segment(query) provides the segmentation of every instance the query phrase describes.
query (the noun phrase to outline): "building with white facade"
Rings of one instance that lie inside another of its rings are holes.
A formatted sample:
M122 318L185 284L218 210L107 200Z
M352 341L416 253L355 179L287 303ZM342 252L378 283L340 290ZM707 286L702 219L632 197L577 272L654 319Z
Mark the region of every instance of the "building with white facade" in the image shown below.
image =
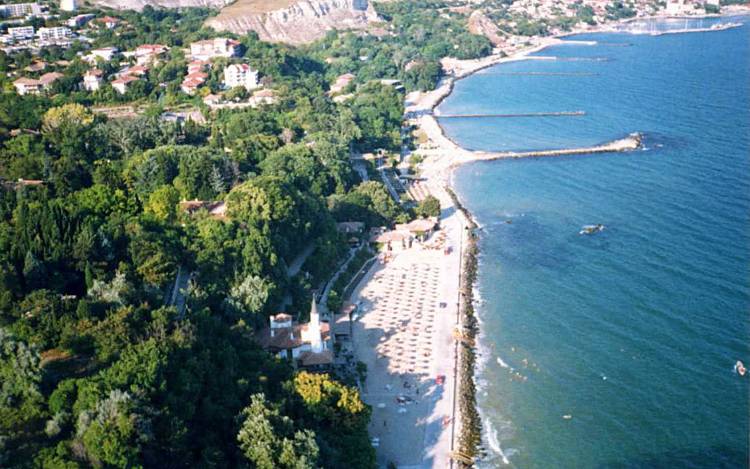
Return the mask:
M60 10L70 12L75 11L77 8L77 4L76 0L61 0L60 5Z
M300 324L294 321L291 315L284 313L280 313L270 318L270 327L259 332L258 339L262 346L268 351L282 358L290 359L298 366L308 368L317 368L329 366L333 363L332 343L329 323L322 322L317 307L315 300L313 300L310 313L310 323Z
M15 41L33 39L35 34L34 26L24 26L22 27L9 27L7 31L11 39Z
M19 17L29 15L38 15L42 13L42 7L37 3L15 3L17 4L0 5L0 16L7 17Z
M136 77L131 75L125 75L112 81L111 85L119 94L123 94L127 93L129 86L134 82L140 80Z
M15 87L17 94L22 95L32 94L36 94L40 92L42 88L41 83L37 80L29 78L23 77L18 79L13 82L13 86Z
M82 59L88 62L94 64L100 59L104 61L109 61L118 53L118 49L115 47L103 47L105 48L93 49Z
M145 65L157 63L160 56L168 51L169 47L159 44L144 44L136 48L134 54L138 65Z
M104 71L97 69L91 69L86 72L83 76L83 87L88 91L94 91L99 90L103 81Z
M665 11L667 14L674 15L680 15L684 13L688 6L686 0L667 0Z
M258 71L253 69L248 64L234 64L227 66L224 70L224 86L227 90L239 86L244 86L248 91L260 87Z
M71 38L73 34L71 29L67 27L43 27L38 30L36 34L39 40L43 42L53 42L65 40Z
M14 87L16 88L16 92L20 95L33 94L37 94L44 90L49 89L54 82L63 77L63 74L56 72L43 74L38 80L24 77L18 79L13 82Z
M195 42L190 45L191 56L193 60L208 60L217 57L224 57L229 58L238 54L240 42L232 39L224 38L214 38Z

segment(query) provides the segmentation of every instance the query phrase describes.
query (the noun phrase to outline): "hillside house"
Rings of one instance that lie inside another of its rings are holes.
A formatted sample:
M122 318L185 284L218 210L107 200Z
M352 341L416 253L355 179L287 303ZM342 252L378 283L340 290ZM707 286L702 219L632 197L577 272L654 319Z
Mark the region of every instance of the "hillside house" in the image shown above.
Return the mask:
M134 52L135 59L138 65L143 65L156 64L162 55L166 53L169 49L168 47L160 44L145 44L137 47Z
M130 85L134 82L140 79L136 77L131 75L124 75L112 81L111 84L112 86L118 93L123 94L127 93Z
M224 88L229 89L239 86L243 86L248 90L252 90L260 87L258 71L253 69L247 64L234 64L227 66L224 70Z
M87 55L83 57L83 60L92 64L96 64L97 60L109 61L120 51L115 47L102 47L104 48L92 49Z
M83 76L83 87L88 91L94 91L99 90L103 81L104 73L102 70L96 69L91 69L86 72Z
M194 42L190 44L190 51L191 57L195 60L209 60L213 58L220 57L230 58L235 56L239 51L240 42L232 39L224 38L215 38Z
M42 90L42 86L39 80L23 77L18 79L13 82L13 86L15 87L17 94L21 95L34 94L38 94Z

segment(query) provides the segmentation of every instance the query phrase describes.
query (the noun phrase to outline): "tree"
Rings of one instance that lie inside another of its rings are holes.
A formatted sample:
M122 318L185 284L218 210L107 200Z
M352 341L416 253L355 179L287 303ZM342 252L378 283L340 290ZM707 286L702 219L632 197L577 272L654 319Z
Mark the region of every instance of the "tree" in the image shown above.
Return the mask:
M416 63L403 73L404 84L408 90L429 90L434 89L441 75L442 69L439 62L435 61L421 62Z
M238 442L244 456L258 469L305 469L317 467L318 454L319 452L314 433L309 430L302 430L294 431L292 419L280 414L279 410L266 401L265 394L253 394L250 405L244 409L241 414L244 419L237 437Z
M257 229L260 235L268 238L276 252L288 259L304 246L306 241L319 225L321 208L315 199L304 195L298 190L279 178L263 175L234 187L227 196L227 214L231 219Z
M253 315L258 313L263 310L269 297L270 292L273 286L270 282L256 275L247 275L242 281L231 288L227 301L227 305L237 314L244 318L248 314Z
M23 134L12 138L4 143L4 147L0 153L0 174L10 180L15 180L20 178L29 179L42 179L45 154L44 156L44 148L39 138L32 135Z
M180 251L180 244L176 233L170 229L156 224L135 224L129 227L130 235L129 252L136 270L147 284L154 286L162 286L173 277L177 269Z
M217 195L224 194L226 190L226 181L224 176L218 166L212 165L209 181L211 188Z
M395 151L399 149L401 140L400 135L400 129L403 112L403 96L391 87L374 82L363 87L358 93L351 106L354 114L356 125L362 130L362 136L357 142L362 150L371 151L377 148L383 148Z
M23 276L28 290L36 289L45 285L47 276L47 271L43 261L40 261L30 249L26 254L24 259Z
M295 144L284 146L270 154L260 165L264 175L280 178L302 190L308 190L317 195L326 195L332 191L332 185L327 176L327 172L315 156L311 148L303 144Z
M171 185L166 184L161 186L149 195L148 201L144 207L144 211L153 215L159 220L169 222L173 221L176 217L178 204L180 199L179 192Z
M230 90L225 93L224 98L229 101L245 101L248 97L248 93L247 89L243 86L236 86Z
M18 340L4 329L0 327L0 465L9 464L28 441L40 424L44 414L42 409L43 399L39 388L41 381L40 357L37 350ZM15 461L20 464L21 460Z
M383 184L376 181L367 181L360 184L344 196L334 196L329 199L329 207L335 219L341 221L361 220L370 226L377 226L386 224L396 219L402 212L400 208L393 200Z
M294 389L306 406L318 419L328 421L333 427L352 428L367 424L369 417L370 410L361 400L357 390L342 384L332 379L326 374L319 374L302 371L294 378Z
M87 143L88 139L84 137L94 122L94 116L87 108L80 104L70 103L62 106L49 109L44 115L42 123L42 135L59 151L61 155L73 158L80 158L86 154Z
M349 387L334 380L327 374L314 374L303 371L294 376L293 389L306 413L316 422L314 427L320 438L325 440L325 445L321 444L321 458L330 467L375 468L375 453L370 443L367 427L371 411L369 407L362 402L356 388Z
M135 412L135 403L128 393L113 389L106 398L98 402L93 410L83 412L79 415L77 425L77 435L82 440L89 460L95 465L105 464L116 467L132 467L140 463L139 452L140 442L146 440L149 432L148 428L149 422Z
M415 210L418 216L425 217L439 217L441 209L439 200L435 197L429 194L426 198L419 202Z

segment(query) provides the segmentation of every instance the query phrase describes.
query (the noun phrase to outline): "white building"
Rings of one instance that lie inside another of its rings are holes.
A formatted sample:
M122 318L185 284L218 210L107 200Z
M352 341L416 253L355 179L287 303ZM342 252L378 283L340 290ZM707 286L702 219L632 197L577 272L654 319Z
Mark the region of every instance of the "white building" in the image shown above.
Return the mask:
M32 94L36 94L41 91L42 87L41 83L37 80L29 78L22 77L14 81L13 84L16 89L17 94L22 95Z
M138 81L138 78L131 75L125 75L111 82L111 86L120 94L126 94L131 83Z
M169 47L159 44L144 44L136 48L134 52L137 64L141 65L145 65L158 63L158 58L169 50Z
M37 3L18 3L16 4L0 5L0 16L9 17L19 17L29 15L38 15L42 13L42 7Z
M310 313L310 322L306 324L301 324L294 322L290 314L280 313L270 318L270 327L260 332L258 340L265 349L281 358L291 359L296 364L302 367L319 367L332 365L333 357L329 324L321 321L315 300L313 300Z
M71 29L67 27L43 27L38 30L36 34L39 40L45 42L52 42L69 39L73 35Z
M60 5L60 10L70 12L75 11L77 8L77 4L76 0L61 0Z
M229 58L234 56L238 53L240 42L232 39L224 38L215 38L196 42L190 44L191 56L193 60L208 60L217 57L224 57Z
M15 41L19 40L23 40L34 39L35 31L33 26L25 26L21 27L9 27L7 31L9 36Z
M253 69L248 64L234 64L227 66L224 70L224 86L227 90L238 86L242 86L249 90L255 89L259 87L259 80L258 71Z
M50 72L52 73L47 73L41 76L38 80L24 77L18 79L13 82L14 87L16 88L16 92L20 95L33 94L37 94L44 90L48 90L54 82L63 77L63 74L56 72Z
M83 59L88 62L94 64L100 59L104 61L110 61L119 50L115 47L103 47L105 48L94 49L89 52Z
M82 14L71 18L67 20L66 24L70 27L80 27L84 25L96 16L93 14Z
M666 8L665 10L667 14L674 15L680 15L684 13L687 6L685 0L667 0Z
M104 71L97 69L91 69L86 72L83 76L83 87L88 91L95 91L100 89L103 79Z

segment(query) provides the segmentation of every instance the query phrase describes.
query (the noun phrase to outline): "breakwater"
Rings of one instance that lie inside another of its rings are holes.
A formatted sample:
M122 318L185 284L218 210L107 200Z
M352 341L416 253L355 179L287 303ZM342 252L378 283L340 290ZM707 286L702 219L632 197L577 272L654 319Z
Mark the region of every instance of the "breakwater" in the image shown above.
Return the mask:
M472 152L473 159L480 160L512 159L515 158L528 158L549 157L575 155L605 153L623 152L636 150L642 147L642 142L643 136L639 133L632 133L628 137L597 146L565 149L531 151L523 152L486 152L476 151Z
M566 76L573 77L594 76L598 76L598 73L586 72L481 72L480 75L485 75L490 76L494 75L501 76Z
M459 289L461 300L459 307L460 323L457 340L458 354L456 367L457 381L459 385L457 394L460 425L457 444L451 456L460 469L474 467L474 461L479 454L482 426L477 406L475 377L476 367L476 354L475 350L478 331L478 323L474 308L474 286L477 280L478 266L477 225L471 214L461 203L454 191L449 187L444 187L457 210L461 212L467 221L467 239L461 262L461 273Z
M482 320L477 385L486 454L476 465L481 468L512 467L744 467L748 460L748 381L731 372L734 361L750 356L747 337L747 188L748 108L748 88L736 85L747 77L748 25L712 34L674 34L661 37L610 35L587 36L606 41L628 39L632 48L551 49L544 53L612 55L606 64L535 62L500 67L513 71L598 71L600 79L518 80L511 77L474 78L460 83L442 112L525 111L554 103L557 109L585 109L592 119L497 120L441 121L449 135L465 146L488 151L589 147L621 137L634 130L648 131L647 151L613 155L466 165L454 173L454 188L482 226L480 247L483 261L475 294L483 298L476 310ZM606 230L593 236L579 236L581 225L606 223ZM695 85L711 82L710 92L695 93Z
M442 119L459 118L509 118L532 117L554 117L577 116L584 116L586 111L563 111L561 112L548 112L526 113L500 114L450 114L442 115L438 114L435 116Z

